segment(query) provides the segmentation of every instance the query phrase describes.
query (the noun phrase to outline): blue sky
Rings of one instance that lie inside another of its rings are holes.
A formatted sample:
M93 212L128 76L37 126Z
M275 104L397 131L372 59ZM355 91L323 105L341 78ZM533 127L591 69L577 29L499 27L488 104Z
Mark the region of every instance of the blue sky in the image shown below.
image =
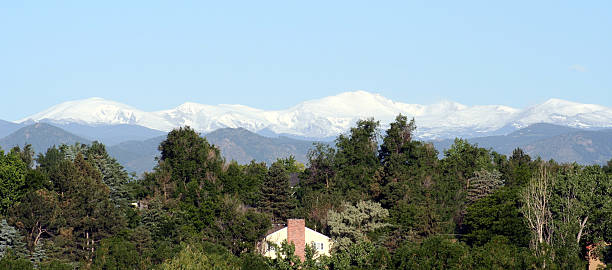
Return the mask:
M0 8L0 88L2 99L0 119L16 120L64 101L97 96L125 103L147 111L171 108L187 101L209 104L236 103L264 109L286 108L301 101L356 90L364 90L381 94L394 100L410 103L430 104L442 100L453 100L467 105L486 104L502 104L517 107L529 106L554 97L580 102L612 105L612 1L403 1L283 1L96 1L7 1Z

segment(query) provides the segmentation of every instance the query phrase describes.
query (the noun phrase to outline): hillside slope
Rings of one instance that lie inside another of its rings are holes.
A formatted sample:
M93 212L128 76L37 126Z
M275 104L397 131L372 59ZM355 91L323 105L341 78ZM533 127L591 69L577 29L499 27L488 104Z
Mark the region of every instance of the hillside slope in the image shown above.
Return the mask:
M67 144L69 145L77 142L82 143L89 144L91 141L68 132L60 128L44 123L39 123L31 125L22 128L1 139L0 140L0 145L3 149L8 150L15 146L23 147L26 144L31 144L35 152L44 152L49 148L55 145Z

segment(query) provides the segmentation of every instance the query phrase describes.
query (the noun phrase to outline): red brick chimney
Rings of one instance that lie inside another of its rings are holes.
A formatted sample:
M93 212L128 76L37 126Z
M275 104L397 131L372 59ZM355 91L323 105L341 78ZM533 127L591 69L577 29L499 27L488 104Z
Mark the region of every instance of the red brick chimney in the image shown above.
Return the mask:
M287 225L288 223L287 230L287 240L288 244L293 243L295 247L295 253L303 262L305 258L305 219L289 219Z

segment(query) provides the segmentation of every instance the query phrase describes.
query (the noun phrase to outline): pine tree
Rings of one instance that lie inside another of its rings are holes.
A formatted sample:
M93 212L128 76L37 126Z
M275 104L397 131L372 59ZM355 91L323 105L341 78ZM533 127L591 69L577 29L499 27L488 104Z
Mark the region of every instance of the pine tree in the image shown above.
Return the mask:
M499 187L503 186L503 182L501 179L501 174L496 170L489 171L482 169L481 170L474 172L474 176L468 179L467 201L470 204L496 191Z
M272 164L262 186L262 200L260 205L265 212L272 214L274 223L278 223L285 222L289 216L289 213L291 209L290 195L289 190L289 175L284 165L283 161L279 159Z
M23 241L23 237L15 227L9 225L5 218L0 221L0 259L4 257L10 249L14 254L24 256L26 253L25 243Z
M360 201L355 205L348 203L343 204L343 210L339 212L331 209L328 213L328 224L330 227L330 233L334 241L334 248L340 250L346 251L351 245L362 241L369 241L367 234L379 229L389 226L385 221L389 214L389 210L385 209L378 203L370 201Z

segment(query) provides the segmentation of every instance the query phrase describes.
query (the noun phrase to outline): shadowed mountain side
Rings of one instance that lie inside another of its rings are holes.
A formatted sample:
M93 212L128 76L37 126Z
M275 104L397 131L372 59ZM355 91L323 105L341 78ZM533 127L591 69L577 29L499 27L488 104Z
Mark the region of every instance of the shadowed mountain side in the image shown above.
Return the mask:
M580 129L544 123L538 123L519 130L517 130L507 135L489 136L468 138L467 140L472 144L476 143L480 147L487 148L492 148L496 151L503 154L511 153L516 147L524 145L544 139L563 134L581 131ZM436 148L442 155L444 150L448 149L454 143L454 139L444 139L446 140L435 141L433 142Z
M223 155L228 161L233 159L240 163L247 163L254 159L258 161L264 161L269 164L273 162L278 158L283 158L293 155L298 162L306 163L306 155L308 151L313 145L313 141L309 141L293 139L282 136L275 138L265 137L254 133L242 128L232 129L234 128L222 128L205 135L208 141L221 149Z
M142 141L131 141L123 142L107 148L110 155L116 158L118 162L124 166L128 172L135 172L140 174L146 171L150 171L156 164L155 157L159 156L159 152L158 147L162 141L166 140L166 135L161 136Z
M54 145L68 144L69 145L77 142L87 144L91 143L91 141L68 132L60 128L44 123L39 123L27 126L20 129L1 139L0 140L0 145L3 149L8 150L15 146L23 147L26 144L31 144L35 152L45 152L46 150Z
M612 130L602 130L600 131L583 131L567 134L560 135L528 144L522 147L526 153L533 157L539 156L546 160L553 159L558 162L576 162L580 164L604 164L612 158Z
M533 158L540 157L545 160L553 159L559 162L577 162L583 164L599 164L604 163L612 157L612 130L589 131L573 128L549 124L539 123L541 124L534 124L506 135L500 136L492 136L472 138L467 139L470 144L478 144L479 147L490 148L499 153L507 155L511 154L515 148L520 147ZM453 144L454 140L447 139L433 142L440 155Z
M96 140L108 146L115 145L127 141L134 141L136 140L141 141L161 136L166 134L166 132L161 131L148 128L142 126L125 124L92 126L75 123L62 124L58 123L50 123L69 132L88 139L92 141Z

